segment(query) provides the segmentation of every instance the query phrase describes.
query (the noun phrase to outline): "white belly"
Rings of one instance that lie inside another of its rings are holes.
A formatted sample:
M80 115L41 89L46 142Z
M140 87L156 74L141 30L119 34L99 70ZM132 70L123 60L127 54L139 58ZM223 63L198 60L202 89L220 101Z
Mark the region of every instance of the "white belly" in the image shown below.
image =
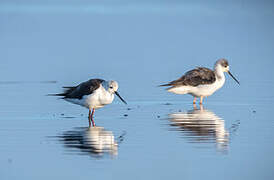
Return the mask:
M198 97L202 96L206 97L212 95L213 93L224 85L225 79L224 78L220 79L217 79L213 84L201 85L195 87L191 86L185 86L173 87L167 90L170 92L177 94L191 94L193 96Z
M221 88L224 84L225 80L224 79L222 80L216 80L213 84L201 85L194 87L191 88L189 92L189 94L194 95L192 96L198 97L202 96L206 97L211 95L216 91Z
M109 93L110 92L105 91L104 88L99 88L92 93L93 94L83 96L82 99L75 99L67 98L66 100L75 104L77 104L85 107L89 109L97 109L102 107L108 104L112 103L113 99L114 99L114 95Z

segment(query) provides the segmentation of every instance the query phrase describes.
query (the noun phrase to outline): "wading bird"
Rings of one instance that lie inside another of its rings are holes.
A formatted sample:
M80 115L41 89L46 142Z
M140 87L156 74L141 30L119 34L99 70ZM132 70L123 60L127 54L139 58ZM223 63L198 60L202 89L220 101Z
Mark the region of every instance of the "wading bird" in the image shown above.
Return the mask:
M225 81L225 77L224 72L226 72L239 84L240 84L238 80L233 76L229 70L229 64L227 60L225 59L220 59L215 63L214 68L214 70L209 69L204 67L199 67L195 69L189 71L185 73L182 77L167 84L159 85L162 86L171 86L166 91L171 92L177 94L189 94L193 96L194 97L193 104L196 104L196 98L199 97L200 99L200 104L204 103L203 102L203 98L212 95L215 91L219 89L224 85Z
M62 87L66 90L62 93L58 94L54 94L52 95L59 96L63 96L63 99L69 102L83 106L89 109L89 117L88 115L89 122L89 126L91 126L91 121L93 126L95 126L94 119L93 121L93 117L95 110L96 109L101 108L108 104L112 103L115 93L121 100L121 101L127 104L125 100L121 97L117 91L118 89L118 84L117 82L112 80L108 81L107 81L100 79L91 79L87 81L80 84L76 86L68 87Z

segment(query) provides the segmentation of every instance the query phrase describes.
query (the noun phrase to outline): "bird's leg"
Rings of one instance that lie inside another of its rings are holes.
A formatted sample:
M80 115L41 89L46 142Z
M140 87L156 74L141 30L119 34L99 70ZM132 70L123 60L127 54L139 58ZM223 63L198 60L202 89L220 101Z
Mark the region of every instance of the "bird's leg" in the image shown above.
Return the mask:
M94 123L93 117L95 110L94 108L93 108L91 116L92 124L94 128L95 125L95 121Z
M197 108L196 104L193 104L194 111L195 110L197 110Z
M200 99L200 105L204 104L203 103L203 98L205 97L201 96Z
M196 97L194 97L193 104L196 104Z
M89 127L91 127L91 109L89 109L89 114L88 118L89 122Z
M204 109L204 108L202 103L200 106L200 109L202 113Z

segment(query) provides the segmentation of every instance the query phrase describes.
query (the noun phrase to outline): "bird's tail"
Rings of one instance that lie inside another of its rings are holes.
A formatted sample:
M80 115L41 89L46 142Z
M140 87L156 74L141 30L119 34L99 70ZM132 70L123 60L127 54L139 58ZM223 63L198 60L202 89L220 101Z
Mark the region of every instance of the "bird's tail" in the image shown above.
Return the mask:
M173 86L168 88L167 87L167 91L172 93L179 94L185 94L189 93L189 87L185 86Z
M62 93L58 93L60 94L48 94L45 96L64 96L66 94Z
M162 87L171 86L171 84L169 83L167 84L163 84L158 86L158 87Z
M66 90L62 93L54 94L47 94L47 96L61 96L65 97L75 89L77 87L62 87Z

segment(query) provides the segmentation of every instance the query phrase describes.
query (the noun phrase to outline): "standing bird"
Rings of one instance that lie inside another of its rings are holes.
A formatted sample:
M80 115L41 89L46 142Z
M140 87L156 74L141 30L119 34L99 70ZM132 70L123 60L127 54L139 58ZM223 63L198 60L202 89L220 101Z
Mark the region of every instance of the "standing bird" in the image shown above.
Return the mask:
M63 96L63 99L72 103L80 105L85 107L89 109L89 117L88 115L89 122L89 126L91 126L91 120L94 127L95 125L93 118L93 117L95 110L96 109L100 108L108 104L112 103L115 93L121 100L121 101L127 104L125 100L121 97L117 91L118 89L118 84L116 81L110 80L112 81L107 81L100 79L91 79L87 81L80 84L76 86L68 87L62 87L66 90L62 93L58 94L54 94L52 95L59 96Z
M212 95L215 91L219 89L224 85L225 81L225 77L224 72L226 72L239 84L240 84L238 80L233 76L229 70L229 65L227 60L225 59L220 59L215 63L214 67L214 71L210 69L202 67L199 67L195 69L189 71L185 73L182 77L167 84L161 85L159 86L172 86L167 89L168 92L171 92L177 94L189 94L193 96L194 97L193 104L196 104L196 98L200 96L200 104L204 103L203 102L203 98Z

